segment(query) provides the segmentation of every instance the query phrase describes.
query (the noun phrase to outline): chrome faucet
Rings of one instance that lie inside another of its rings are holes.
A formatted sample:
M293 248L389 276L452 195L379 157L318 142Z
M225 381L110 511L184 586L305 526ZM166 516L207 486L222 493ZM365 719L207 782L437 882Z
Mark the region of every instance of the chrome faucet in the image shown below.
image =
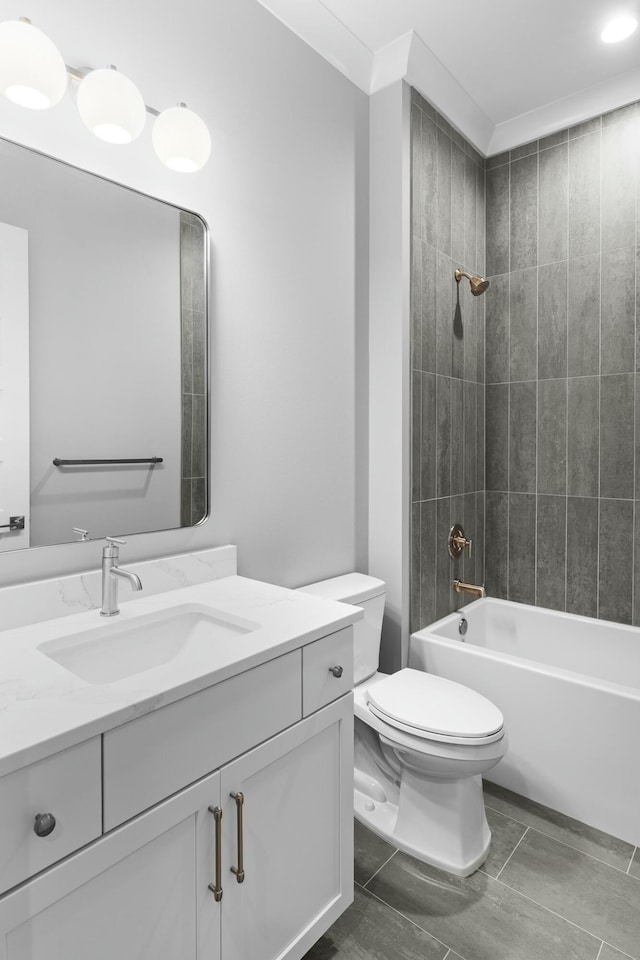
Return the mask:
M117 577L123 578L128 581L134 591L142 591L142 582L137 575L118 566L119 554L119 545L124 545L126 541L106 536L107 545L103 548L102 559L102 602L101 615L107 617L119 614L117 590Z

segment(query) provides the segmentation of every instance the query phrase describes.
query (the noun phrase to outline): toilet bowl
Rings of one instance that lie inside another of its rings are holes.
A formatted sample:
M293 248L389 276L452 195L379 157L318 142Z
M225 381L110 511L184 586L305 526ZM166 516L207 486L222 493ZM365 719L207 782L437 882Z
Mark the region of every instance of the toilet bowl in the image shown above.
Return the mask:
M356 818L393 845L423 861L460 876L468 876L486 859L492 837L486 820L481 775L499 762L508 746L501 712L487 698L463 685L408 667L390 676L377 672L384 600L384 582L361 574L351 574L301 588L304 592L354 604L364 609L364 619L354 626L354 701L355 723L354 762L354 810Z

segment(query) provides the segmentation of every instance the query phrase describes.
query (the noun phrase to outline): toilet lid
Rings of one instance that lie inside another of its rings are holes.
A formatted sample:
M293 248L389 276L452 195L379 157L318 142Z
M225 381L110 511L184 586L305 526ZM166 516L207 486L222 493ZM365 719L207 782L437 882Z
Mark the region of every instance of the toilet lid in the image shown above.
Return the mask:
M371 686L368 692L369 708L381 719L393 726L410 732L417 736L441 738L483 739L501 734L504 723L504 719L499 709L481 694L463 685L432 674L406 668Z

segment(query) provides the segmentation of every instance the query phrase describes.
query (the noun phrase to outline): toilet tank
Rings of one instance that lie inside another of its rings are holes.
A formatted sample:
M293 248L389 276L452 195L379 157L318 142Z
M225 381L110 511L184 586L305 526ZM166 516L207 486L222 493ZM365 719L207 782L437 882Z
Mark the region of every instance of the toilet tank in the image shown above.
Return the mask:
M382 623L384 610L386 585L382 580L359 573L351 573L300 587L299 591L327 599L348 603L362 608L364 612L363 619L354 624L354 683L357 685L371 676L378 670Z

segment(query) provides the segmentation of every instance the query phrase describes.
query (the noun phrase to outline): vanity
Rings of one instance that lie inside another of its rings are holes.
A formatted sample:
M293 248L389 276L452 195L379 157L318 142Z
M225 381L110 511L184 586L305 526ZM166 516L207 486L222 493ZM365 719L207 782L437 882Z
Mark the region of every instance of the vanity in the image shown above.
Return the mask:
M102 622L97 609L17 627L0 634L0 954L1 960L273 960L298 960L353 901L352 779L353 775L352 625L362 614L357 609L236 576L227 576L126 602L119 617Z

